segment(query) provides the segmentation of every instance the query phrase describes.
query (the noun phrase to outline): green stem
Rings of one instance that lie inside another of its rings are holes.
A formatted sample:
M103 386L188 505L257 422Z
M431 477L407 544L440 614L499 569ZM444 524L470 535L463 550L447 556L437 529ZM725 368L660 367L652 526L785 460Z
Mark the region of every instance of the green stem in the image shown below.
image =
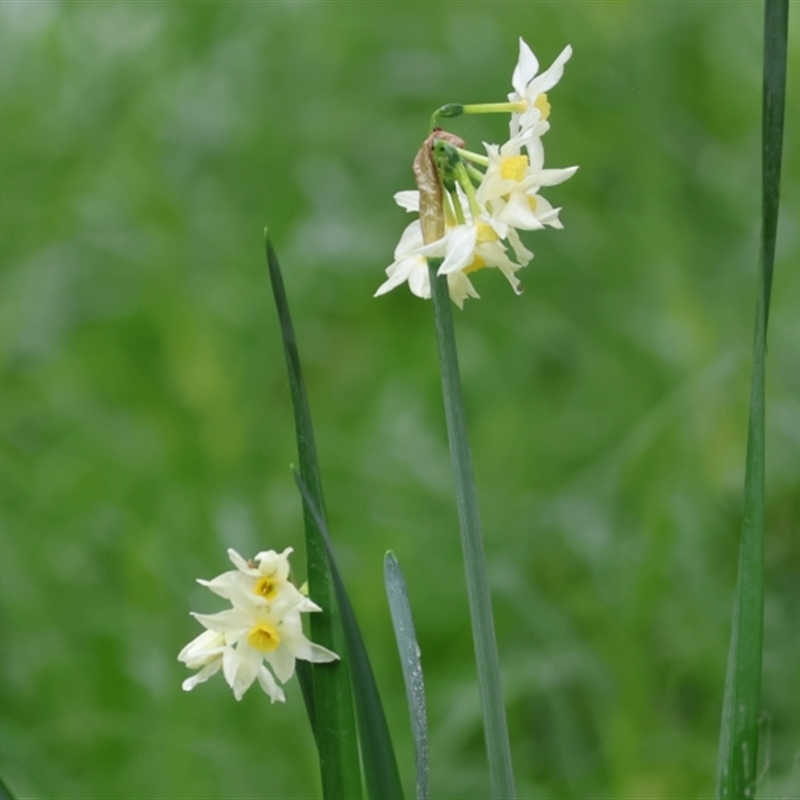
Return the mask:
M509 739L500 681L498 652L494 628L491 601L461 387L451 308L446 277L435 275L442 259L429 259L429 273L433 298L446 420L455 480L457 505L477 666L479 690L483 712L486 744L493 798L513 798L515 794Z
M462 105L462 114L468 114L505 113L517 113L526 111L528 107L527 101L523 100L519 101L495 103L476 104Z
M485 167L489 166L489 159L487 156L479 154L460 148L455 148L456 151L462 159L476 163Z

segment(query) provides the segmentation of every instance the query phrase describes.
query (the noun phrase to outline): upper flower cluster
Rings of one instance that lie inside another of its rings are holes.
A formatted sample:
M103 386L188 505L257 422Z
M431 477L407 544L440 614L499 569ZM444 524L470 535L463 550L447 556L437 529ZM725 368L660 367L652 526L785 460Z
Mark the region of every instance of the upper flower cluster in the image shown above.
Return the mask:
M572 51L568 45L549 68L540 74L538 61L524 40L520 39L520 56L512 77L512 88L507 103L444 106L438 116L457 116L463 113L511 112L509 140L501 145L484 143L486 155L469 152L458 138L437 129L424 146L436 166L439 182L436 189L444 223L432 236L426 225L419 191L406 191L395 194L395 201L408 211L420 213L420 217L407 226L395 250L393 263L386 269L387 279L374 294L381 295L407 281L414 295L428 299L431 294L427 258L442 259L437 274L447 276L450 297L460 308L467 297L479 297L468 275L486 267L494 267L501 271L518 294L523 290L515 273L534 256L522 243L519 231L539 230L545 227L562 228L558 211L540 193L540 189L561 183L573 175L578 168L545 169L542 137L549 129L550 107L546 92L559 81ZM516 260L509 256L509 246Z
M182 682L183 689L189 691L222 669L225 678L238 701L255 680L273 701L285 702L285 694L274 678L285 684L294 673L296 658L318 663L339 659L336 654L308 640L302 630L301 614L322 610L291 583L288 558L293 548L288 548L280 554L272 550L257 554L252 561L247 561L231 548L227 552L236 569L222 574L210 581L198 579L198 583L231 602L231 608L212 615L191 613L207 629L181 650L177 658L198 673ZM264 662L273 669L270 673Z

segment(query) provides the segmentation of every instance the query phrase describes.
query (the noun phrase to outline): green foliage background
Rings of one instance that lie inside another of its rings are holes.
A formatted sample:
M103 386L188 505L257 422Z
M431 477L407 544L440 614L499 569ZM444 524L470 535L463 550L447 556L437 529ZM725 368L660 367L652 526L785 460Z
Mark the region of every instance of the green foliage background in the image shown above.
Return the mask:
M382 555L391 546L406 570L428 682L433 795L482 798L488 786L429 303L400 290L371 300L407 219L391 195L412 185L410 166L432 110L444 103L503 100L523 35L546 67L568 42L576 52L551 100L548 165L581 165L575 179L549 192L567 228L528 237L538 257L523 273L527 293L516 298L498 274L476 275L481 298L456 314L520 795L534 797L685 797L712 792L738 544L757 253L762 15L761 2L407 2L1 3L0 12L0 774L21 797L308 797L319 792L314 750L296 683L280 708L254 689L238 705L220 677L186 695L176 653L200 629L187 613L222 608L194 579L227 570L225 549L302 548L300 504L288 466L295 456L287 381L263 255L262 228L269 224L284 269L311 395L333 536L386 701L409 791L413 758L400 674L382 584ZM768 370L768 516L762 796L800 795L800 579L800 227L797 67L800 39L797 14L791 20L785 162ZM504 139L505 118L455 119L450 127L473 145Z

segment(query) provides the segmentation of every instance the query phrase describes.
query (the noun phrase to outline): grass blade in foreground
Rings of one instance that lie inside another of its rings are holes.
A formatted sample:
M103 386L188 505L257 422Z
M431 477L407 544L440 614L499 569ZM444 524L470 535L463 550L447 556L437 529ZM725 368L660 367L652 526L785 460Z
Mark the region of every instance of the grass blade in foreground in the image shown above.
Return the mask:
M717 774L717 798L751 798L755 796L758 761L758 736L763 636L763 564L765 497L765 366L767 328L777 229L786 75L788 0L765 0L764 69L762 147L762 216L759 277L746 463L744 514L736 593L723 708Z
M352 670L356 708L358 715L361 749L368 798L372 800L403 800L403 792L395 755L387 722L372 668L355 615L338 568L326 524L300 475L295 472L295 478L305 502L313 515L325 545L334 587L342 617L342 623Z
M3 781L0 778L0 800L14 800L14 796Z
M311 615L312 640L341 655L344 643L342 633L336 623L335 596L328 567L328 558L319 523L324 513L323 495L310 411L304 384L296 341L278 259L265 228L265 242L270 278L277 309L286 358L296 427L300 473L318 512L314 513L308 503L303 503L310 596L324 611ZM333 664L315 665L299 675L318 749L324 798L356 800L362 796L357 734L347 658ZM313 704L308 695L310 670L313 692Z
M424 683L420 657L420 651L416 637L406 583L399 563L394 553L389 550L384 559L384 574L387 596L401 663L410 715L415 748L416 776L416 800L428 800L429 763L428 758L428 735Z
M434 307L447 429L454 472L457 504L477 665L479 689L483 712L488 760L493 798L513 798L515 793L509 741L499 673L499 663L480 522L468 439L450 302L446 277L437 277L436 273L441 263L441 259L429 259L429 271Z

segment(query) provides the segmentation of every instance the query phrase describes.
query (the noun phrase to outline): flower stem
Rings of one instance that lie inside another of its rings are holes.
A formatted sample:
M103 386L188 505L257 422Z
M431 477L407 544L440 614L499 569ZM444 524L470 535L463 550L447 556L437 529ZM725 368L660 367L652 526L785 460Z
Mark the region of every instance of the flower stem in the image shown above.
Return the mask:
M462 159L487 167L489 164L489 157L461 148L455 148L458 155L462 157Z
M511 102L472 104L462 106L461 113L466 114L505 113L523 112L527 110L529 104L524 100Z
M475 188L471 180L466 165L461 161L454 169L454 175L456 179L461 186L467 198L471 213L476 221L481 216L481 210L477 201Z
M451 307L446 277L436 275L442 259L430 259L428 263L433 299L447 429L454 472L458 513L477 666L479 690L483 713L486 745L493 799L513 798L515 793L508 732L500 682L498 655L486 566L460 379Z

